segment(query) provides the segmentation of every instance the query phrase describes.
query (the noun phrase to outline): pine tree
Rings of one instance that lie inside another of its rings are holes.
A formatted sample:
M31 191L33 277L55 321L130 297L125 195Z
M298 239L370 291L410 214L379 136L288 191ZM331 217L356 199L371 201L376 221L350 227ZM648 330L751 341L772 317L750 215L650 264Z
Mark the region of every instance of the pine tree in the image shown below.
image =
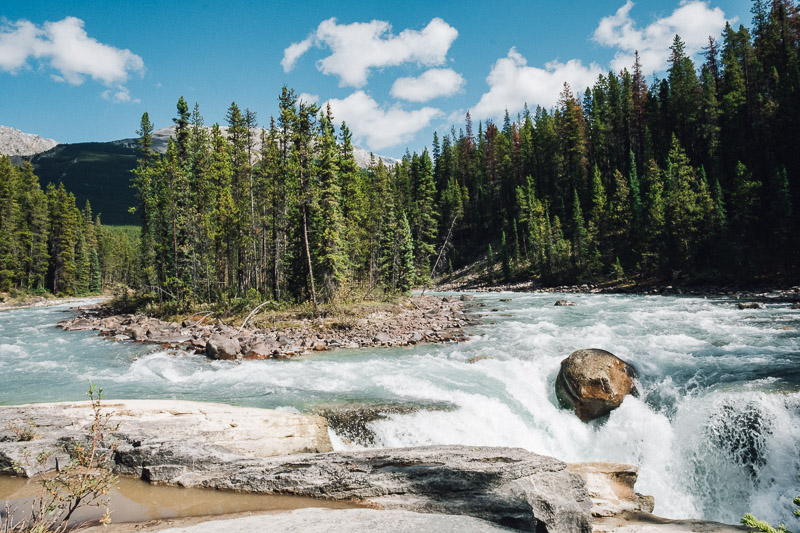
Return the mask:
M571 231L572 229L572 247L576 271L580 279L588 274L589 262L590 257L589 248L589 241L577 192L575 189L573 193Z
M398 279L398 288L402 293L407 294L413 288L416 276L414 262L414 243L407 217L403 212L398 229L398 239L400 243L399 253L400 261L400 265Z
M437 233L437 215L435 203L435 188L433 180L433 172L432 163L426 149L416 160L413 165L413 172L414 178L413 182L414 222L415 266L419 277L426 278L430 270L430 261L435 252L434 245Z
M343 254L341 238L344 231L341 214L341 190L338 182L337 147L334 135L330 105L320 120L320 154L317 166L317 178L319 185L319 208L315 231L319 249L317 253L318 271L322 281L322 299L327 302L332 300L344 280L345 272L345 258Z
M655 161L651 159L648 164L643 178L644 200L644 231L643 256L645 268L657 269L662 263L661 257L663 249L662 245L665 226L665 214L663 181L661 177L661 171Z

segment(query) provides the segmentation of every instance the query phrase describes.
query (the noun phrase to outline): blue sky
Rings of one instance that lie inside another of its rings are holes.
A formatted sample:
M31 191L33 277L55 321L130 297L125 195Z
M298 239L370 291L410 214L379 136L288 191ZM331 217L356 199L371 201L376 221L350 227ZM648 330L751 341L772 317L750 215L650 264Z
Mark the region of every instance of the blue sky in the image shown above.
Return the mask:
M137 2L5 0L0 15L0 124L65 142L108 140L134 136L142 113L146 110L157 128L170 125L179 95L198 103L207 124L222 122L231 101L257 112L260 123L267 125L277 108L277 97L284 83L320 105L330 100L336 120L346 119L359 144L383 155L398 156L430 144L433 131L448 131L452 123L459 127L467 110L477 120L500 119L506 107L514 116L524 104L552 106L564 81L581 92L600 72L632 65L633 49L640 49L646 74L663 72L671 36L680 32L690 52L698 52L710 33L717 37L726 20L750 26L750 0L545 2L536 0L499 2L436 2L409 0L402 2L179 2Z

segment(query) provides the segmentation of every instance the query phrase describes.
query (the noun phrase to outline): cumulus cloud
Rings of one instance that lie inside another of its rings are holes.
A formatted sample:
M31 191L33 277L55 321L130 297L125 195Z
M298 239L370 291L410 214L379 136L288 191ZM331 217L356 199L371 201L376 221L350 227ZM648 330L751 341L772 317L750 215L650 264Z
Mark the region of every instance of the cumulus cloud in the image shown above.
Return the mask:
M124 86L131 73L144 74L144 63L141 57L126 49L121 49L101 43L86 33L83 20L73 17L67 17L59 22L45 22L41 27L25 20L5 24L0 30L0 69L13 73L30 68L29 59L36 59L48 65L58 73L50 73L53 80L74 85L81 85L87 76L111 89L103 93L103 97L118 102L132 101L129 91Z
M663 71L668 66L669 48L676 34L680 35L686 45L685 52L691 56L696 55L708 41L708 37L719 35L727 22L734 23L736 19L726 19L724 12L718 6L712 9L705 2L697 0L685 1L668 16L656 20L640 29L630 15L635 2L628 0L614 14L601 19L593 35L594 41L606 46L619 49L611 63L612 68L619 70L632 67L634 60L634 51L639 51L643 69L647 72Z
M512 46L507 56L498 60L493 66L487 78L487 82L490 88L488 92L484 93L477 104L471 110L471 116L476 119L499 119L507 110L513 115L523 109L525 102L530 106L540 105L547 108L555 105L562 90L564 82L569 83L573 91L582 91L593 83L604 70L596 64L585 66L580 60L572 59L564 63L557 61L551 61L542 68L527 66L527 60Z
M381 106L373 99L363 91L359 90L343 99L329 99L329 103L337 122L345 121L351 129L357 143L365 143L370 150L379 150L410 141L421 130L429 125L432 120L443 113L438 109L429 107L411 111L406 111L397 105L387 108Z
M462 90L465 80L460 74L451 69L430 69L417 77L403 77L396 80L391 89L391 95L398 98L414 102L426 102L434 98L451 96Z
M114 89L106 89L101 95L102 98L116 103L122 103L131 102L138 103L141 101L138 99L132 98L130 92L125 86Z
M29 21L22 20L15 23L7 24L0 28L0 69L14 73L27 64L28 57L33 55L40 42L40 38L41 30Z
M433 18L423 30L405 29L396 36L391 33L392 26L387 22L375 20L367 23L338 24L335 17L322 22L310 37L285 49L282 64L285 71L291 70L297 61L312 45L329 48L332 54L316 62L318 70L325 74L339 76L340 86L364 87L372 69L401 65L405 63L415 63L429 67L443 64L451 45L458 35L458 31L440 18Z
M291 71L294 67L298 59L310 49L314 42L313 36L307 38L302 41L292 44L284 50L284 55L281 64L285 72Z

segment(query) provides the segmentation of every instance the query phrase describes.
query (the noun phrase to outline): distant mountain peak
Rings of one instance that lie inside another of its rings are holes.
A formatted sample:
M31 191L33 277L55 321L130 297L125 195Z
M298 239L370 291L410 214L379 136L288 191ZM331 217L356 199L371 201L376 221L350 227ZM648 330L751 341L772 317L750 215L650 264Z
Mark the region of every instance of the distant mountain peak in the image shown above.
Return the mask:
M167 127L156 130L152 132L153 142L153 149L158 152L165 153L167 148L169 138L174 135L176 126L172 125ZM369 167L371 160L372 153L364 148L358 146L354 146L354 158L359 167L365 169ZM127 138L111 142L132 148L138 147L138 138ZM399 162L396 158L374 154L376 162L379 158L387 166L393 166ZM254 135L255 147L255 152L260 151L260 134ZM219 126L222 132L227 133L227 126ZM209 131L212 127L206 127Z
M43 138L38 135L25 133L19 130L9 127L0 125L0 154L12 156L31 156L51 149L59 143L52 139Z

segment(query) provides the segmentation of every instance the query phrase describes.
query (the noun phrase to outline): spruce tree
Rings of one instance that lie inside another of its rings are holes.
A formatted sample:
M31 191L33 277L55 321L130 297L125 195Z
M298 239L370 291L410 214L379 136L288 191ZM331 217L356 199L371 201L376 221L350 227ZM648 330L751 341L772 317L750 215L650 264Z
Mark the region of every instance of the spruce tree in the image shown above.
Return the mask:
M322 296L324 301L331 301L345 279L345 258L342 247L343 226L341 212L341 189L338 182L337 149L332 121L332 116L328 105L326 115L321 116L320 125L319 161L317 165L317 176L319 191L319 206L318 215L315 220L315 231L318 248L317 254L318 270L322 283Z
M398 279L398 288L402 293L407 294L414 286L416 276L414 262L414 243L407 217L403 212L398 228L398 239L400 243L399 253L400 259L400 265Z

